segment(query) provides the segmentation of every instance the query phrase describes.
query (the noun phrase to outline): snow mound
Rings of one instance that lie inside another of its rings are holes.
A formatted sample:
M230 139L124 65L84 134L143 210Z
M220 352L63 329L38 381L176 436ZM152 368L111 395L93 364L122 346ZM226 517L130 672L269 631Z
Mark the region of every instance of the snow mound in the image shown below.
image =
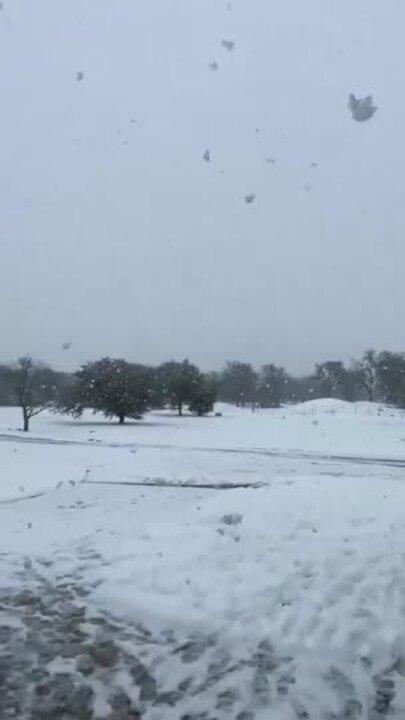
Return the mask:
M356 414L362 414L376 416L380 416L381 414L388 413L397 412L397 410L384 405L383 404L369 401L358 401L353 404L354 410Z
M377 417L387 413L392 414L398 413L399 411L379 403L367 401L363 401L349 402L344 400L331 398L324 398L307 401L290 407L291 414L306 415L311 416L324 414L329 415L372 416Z
M293 406L291 408L292 413L296 414L305 415L330 414L334 415L338 413L353 413L353 403L338 399L330 398L322 398L304 402Z

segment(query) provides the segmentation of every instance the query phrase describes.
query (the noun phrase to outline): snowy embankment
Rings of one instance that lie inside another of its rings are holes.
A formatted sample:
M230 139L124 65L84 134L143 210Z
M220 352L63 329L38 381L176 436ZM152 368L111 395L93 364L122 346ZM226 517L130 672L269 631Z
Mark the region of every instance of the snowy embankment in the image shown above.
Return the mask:
M333 401L317 401L274 411L254 412L222 406L223 417L200 419L157 413L148 415L143 422L122 427L88 414L81 422L45 415L33 422L29 440L15 430L20 420L16 409L2 409L0 519L1 574L3 586L21 583L20 568L31 567L32 584L78 577L88 593L88 611L104 611L130 625L140 623L153 635L135 648L154 677L160 693L176 692L174 705L140 701L147 720L173 720L207 711L207 717L236 718L238 713L251 712L256 719L285 720L296 717L331 718L379 717L378 686L395 688L395 699L386 691L386 709L393 708L397 718L405 718L405 577L402 570L405 557L405 466L405 419L401 413L367 403L350 404ZM255 487L219 490L214 487L244 483ZM130 485L146 481L159 487ZM207 487L176 487L180 483ZM184 650L192 642L193 653Z

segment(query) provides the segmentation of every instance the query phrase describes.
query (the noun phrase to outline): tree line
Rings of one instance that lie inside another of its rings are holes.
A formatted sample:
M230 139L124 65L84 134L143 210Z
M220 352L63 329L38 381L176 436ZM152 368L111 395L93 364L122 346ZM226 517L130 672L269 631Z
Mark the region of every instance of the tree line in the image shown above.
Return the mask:
M348 401L365 400L382 402L397 407L405 407L405 353L398 353L387 351L378 352L372 349L365 351L360 359L354 360L346 366L342 361L328 361L316 364L313 374L303 377L294 377L282 367L271 364L263 365L258 372L250 363L228 362L222 372L212 375L216 380L217 394L219 399L242 406L249 404L253 407L278 407L283 403L303 402L311 399L334 398Z
M103 413L108 418L116 418L121 425L128 419L140 419L147 410L169 407L181 417L185 408L193 414L200 417L212 411L216 397L215 388L211 375L203 372L195 365L186 360L179 362L172 361L164 363L156 368L123 360L106 357L83 364L77 372L71 374L58 372L43 364L34 362L30 356L24 356L16 364L0 366L0 405L18 405L22 409L24 431L28 431L31 418L47 408L79 418L85 409Z
M281 366L266 364L257 370L252 364L235 361L227 362L222 371L206 373L186 359L181 362L169 361L155 367L107 357L85 363L74 373L59 372L25 355L16 364L0 365L0 405L16 405L22 408L23 430L28 431L31 418L48 408L79 418L85 409L103 413L107 418L116 418L121 425L128 419L140 419L147 410L169 408L181 416L186 408L190 413L201 417L213 411L214 402L218 400L252 408L275 408L284 403L291 403L327 397L353 401L363 399L387 403L397 407L405 407L405 353L367 350L361 358L346 365L340 361L328 361L316 365L313 374L303 377L294 377Z

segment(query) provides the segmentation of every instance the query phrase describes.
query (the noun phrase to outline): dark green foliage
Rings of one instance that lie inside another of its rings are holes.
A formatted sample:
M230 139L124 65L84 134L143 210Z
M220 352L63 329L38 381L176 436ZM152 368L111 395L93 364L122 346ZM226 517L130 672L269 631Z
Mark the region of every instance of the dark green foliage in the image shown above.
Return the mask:
M227 364L222 372L211 374L215 383L218 399L225 402L230 402L237 405L251 404L252 408L256 405L263 407L277 407L284 402L288 403L299 402L324 396L324 390L321 386L321 382L312 376L297 378L291 376L282 368L270 363L261 367L261 371L257 373L250 364L233 362Z
M286 390L285 389L286 394L285 398L287 402L293 403L302 402L310 400L318 399L324 396L322 386L320 381L311 375L296 378L289 376L287 377Z
M216 396L215 386L211 378L206 375L201 375L198 387L194 389L193 397L189 403L189 411L194 414L200 417L212 412Z
M279 407L282 402L288 400L288 376L284 368L276 366L272 364L267 364L262 367L257 394L259 405L264 408L269 407Z
M223 400L243 407L248 403L252 403L256 402L257 396L257 384L258 380L256 372L251 364L233 361L226 363L226 366L222 373L221 384L221 395Z
M117 417L122 424L127 417L140 418L146 410L170 406L181 416L186 406L194 415L203 415L211 411L216 398L242 406L278 407L284 403L298 402L325 397L341 398L350 401L366 399L385 402L398 407L405 407L405 353L367 350L360 359L346 366L340 361L328 361L317 365L314 376L292 377L283 368L270 363L264 365L258 373L250 363L228 362L224 370L203 374L198 367L187 360L180 362L170 361L155 368L118 359L105 358L84 364L75 374L60 373L33 361L28 355L14 365L0 365L0 405L20 405L23 411L24 428L28 429L30 418L49 407L78 416L87 408L102 412L108 417Z
M158 368L159 377L164 396L173 409L177 410L179 416L183 414L184 405L191 403L200 387L201 381L201 373L197 366L190 363L186 358L183 362L178 362L172 361L165 363Z
M74 375L74 379L70 387L66 391L59 404L59 408L76 416L80 416L86 407L102 412L106 417L117 417L120 423L124 423L127 417L139 419L146 410L152 405L155 379L152 370L146 366L130 364L121 359L113 359L106 357L94 362L88 362Z
M149 389L149 406L150 410L164 408L166 403L165 389L160 377L159 369L154 367L146 367L147 371L147 381Z
M16 394L16 368L8 365L0 365L0 405L7 406L17 405L18 401Z
M405 407L405 353L395 353L384 351L377 356L377 378L379 394L383 401L398 407Z
M347 401L352 402L358 399L358 385L356 375L351 368L345 368L341 381L340 390L341 395L342 399Z

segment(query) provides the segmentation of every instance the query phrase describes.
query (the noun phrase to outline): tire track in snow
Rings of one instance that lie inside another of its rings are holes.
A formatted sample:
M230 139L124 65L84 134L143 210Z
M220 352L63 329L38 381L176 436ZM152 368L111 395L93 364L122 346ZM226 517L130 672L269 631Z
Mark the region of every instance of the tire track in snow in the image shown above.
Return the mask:
M123 449L127 448L136 449L156 449L178 451L226 454L238 454L287 459L309 460L321 462L328 462L349 463L365 465L378 465L390 467L405 468L405 459L398 458L376 457L326 454L314 452L307 453L297 450L283 450L259 448L232 448L187 446L163 444L137 443L108 443L101 441L93 441L69 440L35 437L28 437L3 433L0 436L0 442L11 442L46 445L75 446Z

